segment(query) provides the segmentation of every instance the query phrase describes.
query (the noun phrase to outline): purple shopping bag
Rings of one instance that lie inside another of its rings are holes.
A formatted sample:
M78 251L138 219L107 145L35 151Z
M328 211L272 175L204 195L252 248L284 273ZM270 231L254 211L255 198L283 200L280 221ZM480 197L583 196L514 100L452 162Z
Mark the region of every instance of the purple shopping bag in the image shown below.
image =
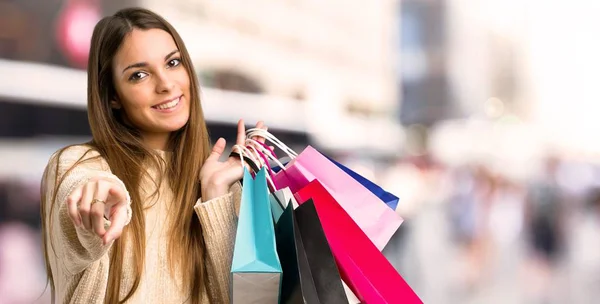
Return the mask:
M309 145L305 150L287 164L284 169L276 173L273 177L273 181L278 189L289 187L292 192L296 192L306 186L312 181L316 179L321 183L357 224L375 245L381 251L399 227L403 220L397 213L390 208L377 196L323 155Z

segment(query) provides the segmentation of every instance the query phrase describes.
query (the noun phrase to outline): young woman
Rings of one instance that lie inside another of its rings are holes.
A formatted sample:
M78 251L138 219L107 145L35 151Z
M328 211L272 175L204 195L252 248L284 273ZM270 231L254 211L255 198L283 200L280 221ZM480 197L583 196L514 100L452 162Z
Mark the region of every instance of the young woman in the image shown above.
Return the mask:
M61 303L228 303L229 275L240 194L239 182L243 173L239 158L232 157L223 162L218 161L226 146L225 139L219 139L211 150L209 138L200 103L200 93L191 59L179 35L167 21L148 10L135 8L122 10L101 20L94 29L88 67L88 116L93 138L89 143L62 148L50 158L42 183L42 213L45 256L49 281L55 302ZM243 145L245 140L245 129L241 119L238 125L237 143ZM256 127L264 128L261 121Z

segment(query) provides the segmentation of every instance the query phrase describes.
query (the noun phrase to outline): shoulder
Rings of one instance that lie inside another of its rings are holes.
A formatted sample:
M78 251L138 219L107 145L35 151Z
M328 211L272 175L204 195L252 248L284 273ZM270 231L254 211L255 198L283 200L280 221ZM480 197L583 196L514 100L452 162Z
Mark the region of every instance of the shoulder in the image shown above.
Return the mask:
M58 150L53 153L52 157L68 158L80 158L88 155L88 154L92 157L100 155L95 148L88 144L76 144L74 145L67 146Z
M110 171L110 169L106 161L94 147L88 144L77 144L62 148L53 153L49 159L48 166L57 166L59 171L67 170L73 167L77 167L79 166L97 170Z

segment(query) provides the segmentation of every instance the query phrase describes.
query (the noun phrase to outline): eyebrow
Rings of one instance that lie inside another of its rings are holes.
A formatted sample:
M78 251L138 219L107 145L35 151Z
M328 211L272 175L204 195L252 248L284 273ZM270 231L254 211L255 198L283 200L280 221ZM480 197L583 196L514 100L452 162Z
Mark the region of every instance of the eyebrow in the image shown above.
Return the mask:
M122 73L125 73L128 69L135 68L144 67L148 65L148 63L146 62L141 62L133 64L132 64L128 66L124 69ZM176 49L165 56L164 59L165 61L169 59L170 57L179 52L181 52L177 49Z

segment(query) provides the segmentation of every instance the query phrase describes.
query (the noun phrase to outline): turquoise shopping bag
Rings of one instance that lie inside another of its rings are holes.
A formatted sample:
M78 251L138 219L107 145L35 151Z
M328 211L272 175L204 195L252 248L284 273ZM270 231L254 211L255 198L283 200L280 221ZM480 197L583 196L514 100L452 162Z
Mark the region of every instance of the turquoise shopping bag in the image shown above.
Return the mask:
M256 175L254 179L247 169L244 169L241 203L235 241L231 272L232 286L231 295L232 303L249 303L274 304L278 303L282 277L282 269L277 252L274 227L266 179L266 173L264 167Z

